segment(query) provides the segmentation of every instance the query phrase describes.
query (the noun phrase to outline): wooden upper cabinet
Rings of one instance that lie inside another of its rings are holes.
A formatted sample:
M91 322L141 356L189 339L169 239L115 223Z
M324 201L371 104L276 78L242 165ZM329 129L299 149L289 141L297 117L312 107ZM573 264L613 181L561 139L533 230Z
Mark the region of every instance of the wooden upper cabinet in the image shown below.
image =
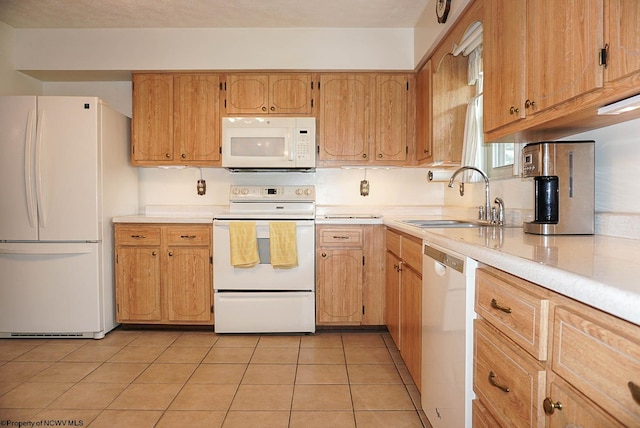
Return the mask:
M526 48L526 0L485 0L483 27L483 51L484 79L483 102L484 106L483 125L486 132L525 118Z
M428 60L418 73L416 81L416 147L415 151L416 161L419 163L429 162L432 158L432 105L432 88L431 84L432 80L432 66L431 60Z
M638 31L640 24L640 2L636 0L606 0L605 5L605 25L607 29L606 40L609 51L607 61L607 66L605 73L607 81L613 81L618 79L640 71L640 31Z
M219 76L214 74L159 74L133 74L132 164L140 166L175 165L218 166L220 158Z
M408 152L408 133L410 81L408 75L387 75L383 74L375 76L375 103L376 111L373 131L375 148L375 161L406 161Z
M555 0L529 0L527 6L527 37L528 69L527 92L525 103L526 114L536 113L603 86L603 68L600 64L599 53L604 46L604 0L568 0L559 2ZM509 55L505 55L503 60L510 61Z
M318 128L319 144L320 150L318 156L318 161L336 161L367 162L369 158L370 106L370 85L371 76L354 74L322 74L320 78L320 98Z
M133 165L148 161L155 162L167 162L173 160L173 76L168 74L134 74L132 78L133 82L132 123L132 159Z
M256 74L226 75L226 105L225 110L228 115L238 114L243 115L248 114L253 115L276 114L299 115L309 115L312 111L312 82L310 73L289 74L281 73L272 75Z
M457 56L447 53L437 57L438 61L433 64L434 70L432 77L433 81L433 90L432 155L433 161L442 164L459 164L462 159L462 149L467 107L470 100L475 94L475 87L468 85L467 73L468 65L467 58L461 55Z
M415 77L411 74L360 74L342 73L320 75L319 96L319 150L318 161L330 164L379 164L401 165L407 163L409 146L413 146L415 117Z
M175 154L182 160L195 161L220 161L220 140L219 85L219 77L215 75L181 75L175 77L175 101L174 110L175 114L174 133Z

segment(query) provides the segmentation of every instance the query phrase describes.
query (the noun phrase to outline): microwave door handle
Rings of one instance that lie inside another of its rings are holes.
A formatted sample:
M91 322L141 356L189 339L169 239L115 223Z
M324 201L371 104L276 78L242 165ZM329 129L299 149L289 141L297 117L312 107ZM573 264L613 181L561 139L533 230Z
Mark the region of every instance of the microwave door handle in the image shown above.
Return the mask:
M290 147L289 154L289 161L293 162L294 160L294 152L293 147Z

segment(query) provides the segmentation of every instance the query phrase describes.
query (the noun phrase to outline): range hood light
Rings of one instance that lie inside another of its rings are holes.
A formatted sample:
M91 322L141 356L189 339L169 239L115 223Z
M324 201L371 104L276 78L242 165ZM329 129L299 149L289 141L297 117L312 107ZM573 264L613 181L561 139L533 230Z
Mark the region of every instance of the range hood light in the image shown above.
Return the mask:
M615 115L624 113L640 108L640 94L605 106L598 109L598 115Z

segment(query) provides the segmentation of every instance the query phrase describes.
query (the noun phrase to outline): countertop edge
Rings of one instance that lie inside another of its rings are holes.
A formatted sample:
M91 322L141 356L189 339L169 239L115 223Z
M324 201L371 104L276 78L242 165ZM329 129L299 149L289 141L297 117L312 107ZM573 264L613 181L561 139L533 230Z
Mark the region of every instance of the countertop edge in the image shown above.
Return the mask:
M412 226L405 225L395 219L384 219L385 225L467 256L479 262L499 269L534 283L542 287L585 304L632 323L636 325L640 325L640 294L621 289L563 269L547 265L502 251L447 237L445 229L419 229Z

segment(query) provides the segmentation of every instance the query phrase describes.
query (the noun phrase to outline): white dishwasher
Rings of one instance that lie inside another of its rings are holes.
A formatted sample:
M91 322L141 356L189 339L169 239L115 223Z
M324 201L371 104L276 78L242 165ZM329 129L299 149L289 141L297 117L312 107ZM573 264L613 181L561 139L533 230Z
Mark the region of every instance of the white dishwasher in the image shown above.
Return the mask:
M471 404L473 397L472 381L473 365L473 330L475 279L477 261L424 241L423 246L422 332L422 384L421 399L422 407L433 428L471 428Z

